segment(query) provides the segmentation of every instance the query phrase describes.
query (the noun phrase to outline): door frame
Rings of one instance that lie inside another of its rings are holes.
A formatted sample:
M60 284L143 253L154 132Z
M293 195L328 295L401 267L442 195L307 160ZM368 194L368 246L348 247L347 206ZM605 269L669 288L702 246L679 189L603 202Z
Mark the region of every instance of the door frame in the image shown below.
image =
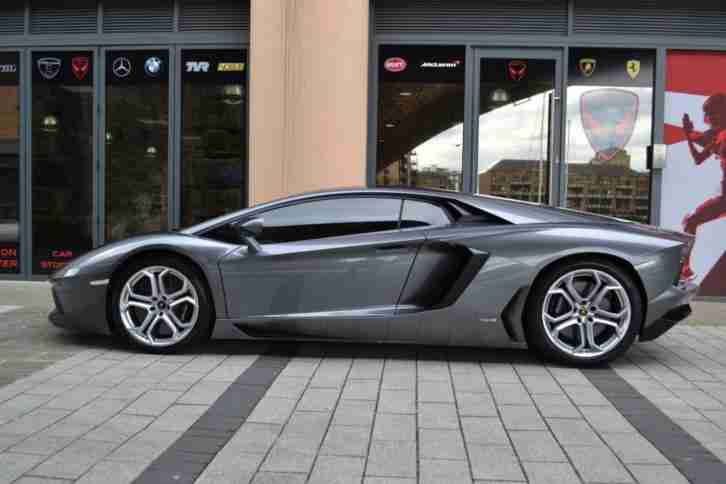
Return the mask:
M174 149L176 137L175 105L176 91L175 73L176 65L175 46L168 44L133 46L121 45L106 45L98 49L98 57L96 143L97 158L96 175L95 179L97 212L95 220L95 237L96 247L105 243L106 213L106 118L107 114L106 105L106 58L108 52L117 51L167 51L168 63L167 115L168 119L167 160L167 229L171 230L175 221L174 217L177 201L174 187L176 162L174 158L175 153Z
M554 103L549 122L549 142L548 205L555 206L561 203L564 197L564 190L563 186L565 165L562 161L563 138L566 110L562 108L566 104L563 74L564 70L564 54L563 49L553 48L518 48L474 47L470 63L472 67L468 78L471 94L465 115L471 121L464 126L468 126L469 154L470 163L467 168L470 173L467 189L472 193L478 193L479 120L481 60L489 58L500 59L538 59L554 61Z

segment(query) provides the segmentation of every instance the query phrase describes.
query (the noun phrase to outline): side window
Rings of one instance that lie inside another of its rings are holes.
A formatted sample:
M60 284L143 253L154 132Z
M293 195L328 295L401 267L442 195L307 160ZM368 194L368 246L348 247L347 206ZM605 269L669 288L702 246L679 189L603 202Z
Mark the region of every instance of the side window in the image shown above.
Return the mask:
M335 198L301 203L284 207L259 214L264 220L264 230L256 239L262 244L282 243L399 229L398 227L401 199L392 198L357 197L355 198Z
M405 200L401 220L401 229L430 226L440 226L449 225L451 221L445 210L441 207L427 202L412 200Z

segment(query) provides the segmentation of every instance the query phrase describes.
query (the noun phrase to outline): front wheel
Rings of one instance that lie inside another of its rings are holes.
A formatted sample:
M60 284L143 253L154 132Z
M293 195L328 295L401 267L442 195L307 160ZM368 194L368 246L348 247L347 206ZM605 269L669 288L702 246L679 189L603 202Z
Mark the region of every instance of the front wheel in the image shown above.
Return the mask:
M635 340L642 324L642 297L631 276L615 265L605 261L582 261L566 264L545 274L533 290L526 316L526 333L529 346L546 358L577 365L594 365L610 361L625 352Z
M171 257L158 257L153 260L141 260L131 264L121 273L115 282L112 295L111 310L115 332L131 344L147 351L158 353L172 352L206 337L211 323L211 308L203 280L197 269L182 260Z

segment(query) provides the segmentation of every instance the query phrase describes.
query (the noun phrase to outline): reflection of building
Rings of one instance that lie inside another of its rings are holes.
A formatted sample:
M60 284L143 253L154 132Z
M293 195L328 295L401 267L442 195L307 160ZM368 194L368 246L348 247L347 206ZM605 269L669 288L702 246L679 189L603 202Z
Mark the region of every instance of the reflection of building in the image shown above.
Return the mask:
M403 156L401 160L390 163L384 168L378 171L377 178L377 184L390 186L401 185L454 190L459 190L461 181L460 172L435 165L425 166L420 168L415 152Z
M650 174L632 170L629 166L629 156L623 151L610 162L571 163L568 167L568 175L567 206L574 209L614 216L642 222L648 222ZM493 168L479 175L480 191L494 195L528 201L538 201L539 177L539 162L532 160L501 160Z

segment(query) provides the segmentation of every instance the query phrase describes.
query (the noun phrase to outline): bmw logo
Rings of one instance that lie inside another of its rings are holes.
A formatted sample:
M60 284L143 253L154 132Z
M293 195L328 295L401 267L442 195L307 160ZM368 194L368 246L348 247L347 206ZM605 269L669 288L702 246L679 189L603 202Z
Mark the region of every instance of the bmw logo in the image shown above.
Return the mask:
M146 60L144 67L146 74L150 76L154 77L158 76L162 69L162 62L163 62L160 58L156 57L151 57Z

